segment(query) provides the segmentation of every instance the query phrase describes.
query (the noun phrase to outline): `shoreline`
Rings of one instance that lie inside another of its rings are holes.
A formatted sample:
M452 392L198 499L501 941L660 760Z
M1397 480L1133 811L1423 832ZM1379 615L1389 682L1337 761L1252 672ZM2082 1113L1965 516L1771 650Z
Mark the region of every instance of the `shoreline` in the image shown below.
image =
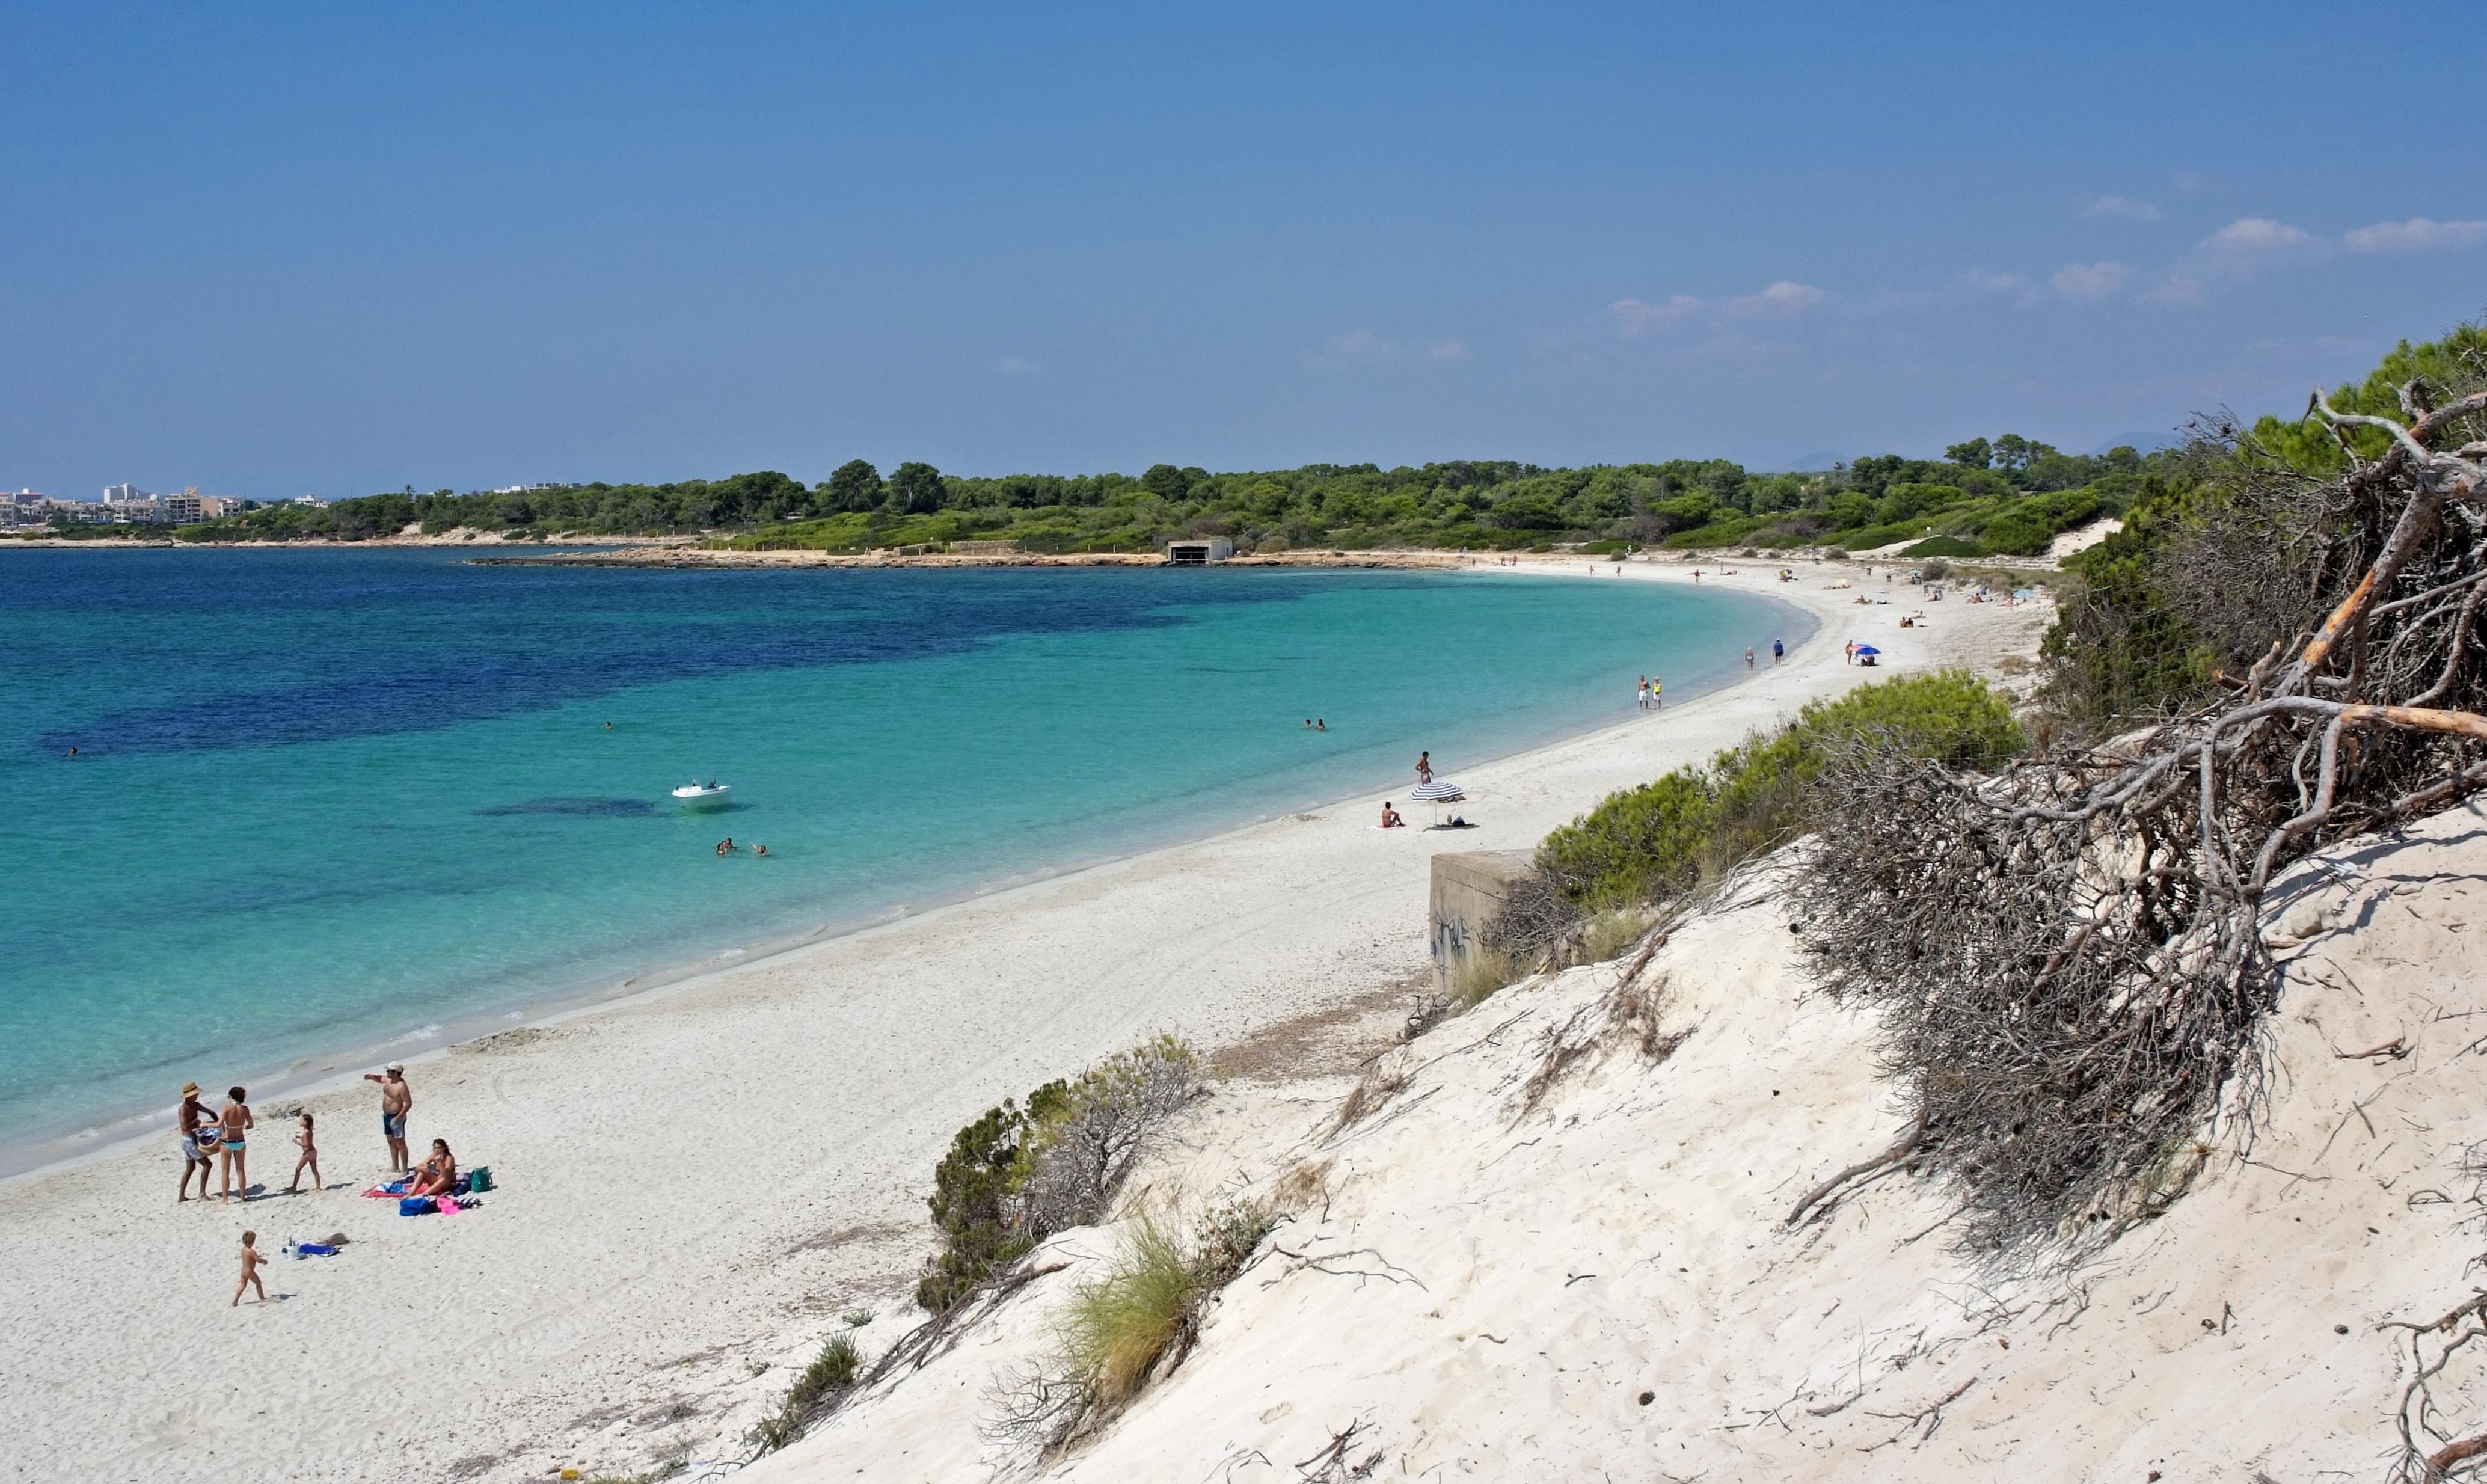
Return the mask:
M828 920L813 928L700 946L685 943L683 951L619 976L585 980L523 999L458 1013L383 1039L313 1050L284 1060L240 1069L233 1080L253 1090L253 1104L285 1105L328 1096L358 1086L360 1071L401 1057L412 1066L511 1031L551 1025L694 986L705 980L948 910L1170 852L1204 846L1293 814L1340 808L1374 792L1362 787L1333 797L1261 800L1250 818L1218 825L1201 834L1176 829L1099 853L1075 853L987 882L950 886ZM172 1112L154 1103L100 1106L89 1114L17 1130L0 1149L0 1189L10 1181L106 1157L170 1132ZM1476 760L1478 770L1522 760L1534 752L1637 723L1594 718ZM1790 642L1791 656L1818 634L1825 621L1802 606L1766 592L1755 594L1804 626ZM1730 671L1679 691L1683 705L1748 682ZM1551 573L1524 567L1454 570L1516 575L1591 576L1570 570Z
M500 1186L470 1218L403 1221L343 1189L226 1208L174 1207L160 1192L179 1176L170 1140L128 1139L6 1181L0 1237L47 1253L56 1277L24 1295L25 1321L54 1339L2 1362L53 1478L540 1478L552 1464L631 1474L679 1445L697 1461L734 1457L753 1408L771 1404L843 1312L900 1308L928 1246L920 1193L951 1134L984 1108L1160 1030L1218 1048L1293 1018L1389 996L1422 967L1431 836L1373 832L1363 811L1380 791L885 922L413 1058L414 1139L448 1136L463 1162L492 1164ZM1810 611L1821 627L1788 659L1693 699L1487 763L1457 765L1481 827L1455 842L1461 850L1523 848L1609 792L1708 755L1812 699L1863 680L2027 651L2050 607L1940 605L1933 630L1890 631L1898 607L1853 608L1818 568L1789 591L1757 563L1722 585ZM346 1255L276 1270L282 1303L229 1311L230 1248L244 1221L272 1237L349 1233ZM378 1163L370 1090L344 1078L303 1100L321 1113L330 1180L354 1182ZM458 1325L460 1385L427 1386L437 1358L384 1337L425 1312ZM1887 668L1869 676L1830 659L1844 630L1883 645ZM280 1131L263 1124L252 1162L270 1190L292 1163ZM1585 561L1530 561L1502 573L1590 576ZM1629 580L1690 580L1691 564L1633 565ZM181 1358L211 1350L227 1359L210 1375ZM366 1403L375 1392L397 1400L377 1419Z

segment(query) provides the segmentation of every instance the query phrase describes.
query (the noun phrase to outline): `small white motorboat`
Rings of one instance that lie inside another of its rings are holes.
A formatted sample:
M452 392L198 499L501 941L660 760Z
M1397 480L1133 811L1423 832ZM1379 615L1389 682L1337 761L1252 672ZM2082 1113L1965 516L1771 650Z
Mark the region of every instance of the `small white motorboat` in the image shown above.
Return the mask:
M696 808L718 807L730 802L731 787L715 780L703 783L695 779L690 784L671 790L671 796L678 803Z

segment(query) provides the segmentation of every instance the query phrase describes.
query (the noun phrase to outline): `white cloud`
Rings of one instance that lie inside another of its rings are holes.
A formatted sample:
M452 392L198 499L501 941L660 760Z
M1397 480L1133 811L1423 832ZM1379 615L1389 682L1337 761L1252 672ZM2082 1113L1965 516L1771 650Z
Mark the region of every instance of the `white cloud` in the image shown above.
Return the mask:
M2224 283L2248 281L2267 266L2292 261L2305 261L2322 257L2331 249L2328 241L2294 226L2268 218L2247 217L2235 221L2205 238L2170 267L2145 296L2155 303L2199 303L2207 297L2212 289Z
M1772 284L1757 294L1728 299L1725 308L1727 313L1739 317L1766 313L1795 313L1817 304L1827 298L1824 291L1808 285L1783 280Z
M991 363L989 368L998 374L1008 376L1020 376L1032 375L1042 372L1045 368L1042 363L1020 356L1013 355L1003 357Z
M2466 250L2487 242L2487 222L2473 221L2437 222L2425 217L2416 217L2403 222L2381 223L2349 232L2344 239L2351 250L2362 253L2396 254Z
M1707 302L1693 295L1677 294L1656 305L1636 298L1625 298L1609 304L1606 311L1615 322L1621 333L1629 337L1669 328L1700 313Z
M1657 304L1635 298L1621 299L1607 305L1607 313L1622 335L1629 337L1668 330L1690 323L1712 328L1727 321L1765 315L1793 315L1821 303L1828 298L1826 292L1810 285L1781 280L1752 294L1713 300L1687 294L1674 294Z
M2097 197L2083 209L2080 215L2085 218L2116 217L2139 221L2158 221L2164 219L2166 213L2155 205L2115 195Z
M2050 285L2058 294L2068 297L2097 302L2112 298L2123 290L2131 274L2130 266L2121 263L2103 261L2094 263L2067 265L2050 277Z
M1435 361L1443 362L1465 361L1471 358L1471 352L1463 340L1454 337L1445 337L1432 343L1427 350L1428 356Z

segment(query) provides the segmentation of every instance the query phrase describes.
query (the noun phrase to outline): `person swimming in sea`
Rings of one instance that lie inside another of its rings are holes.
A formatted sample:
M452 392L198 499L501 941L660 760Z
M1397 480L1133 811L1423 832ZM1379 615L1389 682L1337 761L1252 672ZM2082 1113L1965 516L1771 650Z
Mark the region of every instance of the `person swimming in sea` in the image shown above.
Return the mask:
M727 837L718 843L715 849L715 854L719 856L727 856L734 853L735 843L731 837Z
M756 856L765 857L768 855L768 851L765 844L754 843L752 850Z

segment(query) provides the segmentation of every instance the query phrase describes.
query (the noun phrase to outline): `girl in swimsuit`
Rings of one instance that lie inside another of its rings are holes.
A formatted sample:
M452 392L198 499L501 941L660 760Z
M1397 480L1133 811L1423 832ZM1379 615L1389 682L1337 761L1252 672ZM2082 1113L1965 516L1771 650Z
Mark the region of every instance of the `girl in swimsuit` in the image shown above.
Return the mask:
M229 1103L219 1118L219 1135L222 1148L221 1175L223 1188L220 1199L229 1200L237 1184L240 1186L243 1197L247 1202L249 1190L246 1168L246 1132L255 1127L255 1119L246 1103L246 1089L240 1086L229 1088Z
M432 1144L432 1152L417 1172L407 1193L412 1196L440 1196L450 1194L457 1181L457 1164L444 1139L435 1138Z
M293 1140L301 1152L287 1193L296 1193L300 1175L305 1167L309 1168L314 1178L315 1190L324 1187L317 1162L317 1151L315 1145L315 1117L310 1111L306 1110L299 1114L299 1127Z

